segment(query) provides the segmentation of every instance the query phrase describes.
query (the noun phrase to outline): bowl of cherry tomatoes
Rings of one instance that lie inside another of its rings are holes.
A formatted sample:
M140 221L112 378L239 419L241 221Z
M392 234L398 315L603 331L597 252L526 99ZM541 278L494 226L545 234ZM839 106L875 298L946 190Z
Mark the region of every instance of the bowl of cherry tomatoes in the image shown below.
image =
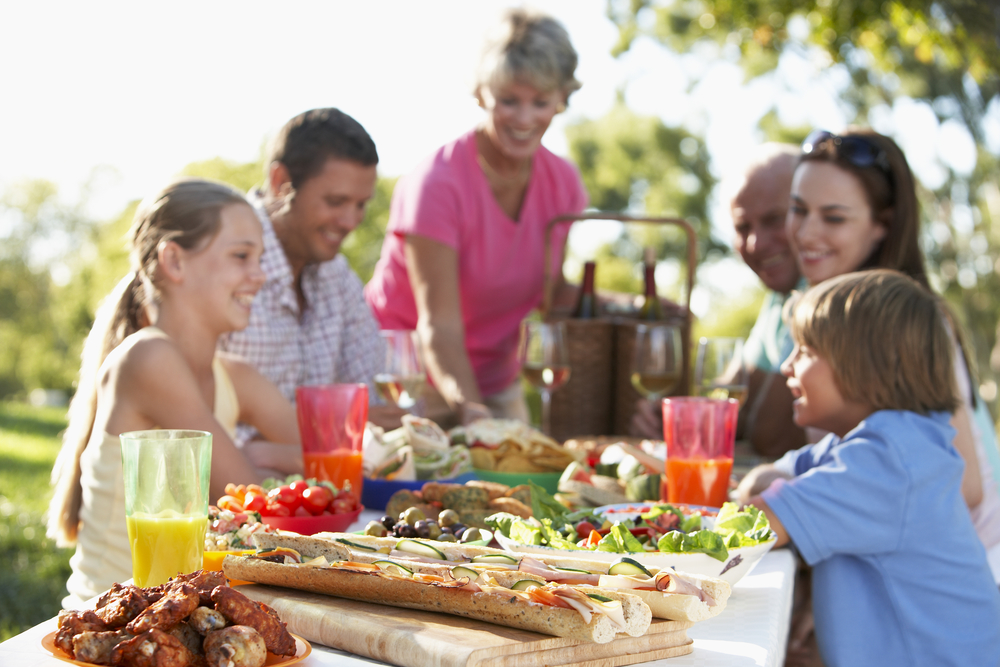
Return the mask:
M271 479L265 481L263 485L235 486L235 493L220 498L218 507L236 512L259 512L263 523L276 529L310 535L321 532L343 532L355 521L363 508L356 495L350 489L338 489L328 482L311 479L307 480L298 475L293 475L283 481Z

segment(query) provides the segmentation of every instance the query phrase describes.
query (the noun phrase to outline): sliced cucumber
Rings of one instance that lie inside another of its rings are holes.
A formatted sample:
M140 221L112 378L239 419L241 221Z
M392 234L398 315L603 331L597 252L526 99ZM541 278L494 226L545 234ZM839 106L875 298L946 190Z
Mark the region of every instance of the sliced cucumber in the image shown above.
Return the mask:
M601 595L595 594L591 594L587 593L588 597L602 603L609 603L614 601L613 599Z
M400 564L389 560L378 560L373 562L373 564L378 566L382 570L395 574L407 576L413 576L413 571Z
M608 574L613 575L626 575L652 577L650 571L637 561L628 557L623 557L609 567Z
M396 545L397 550L413 553L424 557L441 560L447 560L445 554L440 550L428 543L412 539L402 539Z
M544 584L532 579L523 579L525 580L520 580L511 585L510 588L517 591L523 591L533 587L540 587Z
M456 580L464 577L468 577L472 581L478 580L479 572L471 568L460 565L452 568L451 573Z
M554 570L566 572L570 572L586 574L592 574L590 571L581 569L565 567L549 566Z
M342 538L337 538L336 541L345 545L349 547L365 551L373 552L377 552L379 551L378 547L366 545L358 543Z
M473 557L471 562L478 563L497 563L509 565L513 564L515 565L520 562L518 558L502 553L496 554L485 554Z

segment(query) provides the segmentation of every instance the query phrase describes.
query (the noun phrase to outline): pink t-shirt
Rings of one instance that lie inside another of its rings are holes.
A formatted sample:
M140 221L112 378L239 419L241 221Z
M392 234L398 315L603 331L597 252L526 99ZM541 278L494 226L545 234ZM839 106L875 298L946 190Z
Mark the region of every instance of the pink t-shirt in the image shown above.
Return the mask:
M505 389L518 375L517 345L520 321L540 304L543 290L544 236L547 223L558 215L580 213L589 201L576 168L541 146L534 156L531 177L518 221L511 220L498 205L476 158L475 130L439 150L396 184L392 200L388 229L374 274L364 291L367 300L383 329L415 329L417 321L416 305L409 282L404 252L405 235L416 234L439 242L457 250L461 302L467 351L482 395L489 396ZM553 275L560 271L568 224L553 231Z

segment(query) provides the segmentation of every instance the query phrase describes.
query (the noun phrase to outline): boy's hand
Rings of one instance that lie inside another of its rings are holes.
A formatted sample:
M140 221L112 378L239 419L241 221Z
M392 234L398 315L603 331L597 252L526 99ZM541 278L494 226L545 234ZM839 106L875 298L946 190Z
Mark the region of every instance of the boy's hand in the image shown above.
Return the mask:
M789 539L783 525L764 500L759 496L755 496L750 498L746 504L752 505L766 514L771 530L778 536L774 547L780 547L788 543Z
M790 476L778 470L771 464L763 464L754 468L740 481L735 494L735 500L740 506L748 504L751 497L756 496L765 490L777 479L791 479Z

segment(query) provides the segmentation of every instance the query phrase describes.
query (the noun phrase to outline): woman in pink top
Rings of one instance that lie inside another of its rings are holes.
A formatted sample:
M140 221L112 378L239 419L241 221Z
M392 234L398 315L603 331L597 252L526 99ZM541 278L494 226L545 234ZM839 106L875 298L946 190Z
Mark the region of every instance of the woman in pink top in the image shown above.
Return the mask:
M542 301L544 238L547 222L558 215L579 213L587 206L587 196L576 168L540 145L553 117L564 109L570 94L581 86L574 78L577 57L564 28L550 17L516 9L507 14L498 37L487 43L479 66L475 94L487 117L481 125L438 151L397 184L392 201L389 225L380 260L364 294L384 329L418 329L424 344L428 371L435 387L463 424L486 416L528 418L520 388L517 343L520 321ZM562 280L561 266L567 231L564 226L553 234L552 250L556 305L573 304L577 290Z

